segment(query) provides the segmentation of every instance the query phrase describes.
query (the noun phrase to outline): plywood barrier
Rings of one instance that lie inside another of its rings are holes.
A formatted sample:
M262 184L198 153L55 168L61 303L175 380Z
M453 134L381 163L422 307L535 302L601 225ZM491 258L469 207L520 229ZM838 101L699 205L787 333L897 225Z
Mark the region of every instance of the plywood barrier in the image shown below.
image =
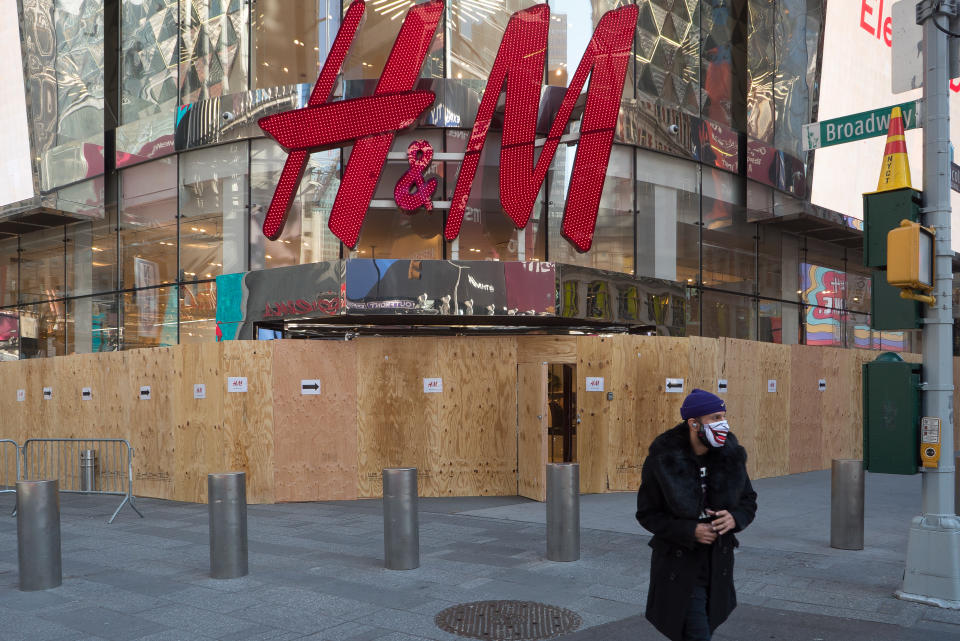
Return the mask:
M828 383L832 380L831 389L840 387L834 377L826 375L824 364L824 351L820 348L797 345L789 347L792 373L790 384L790 405L794 409L789 424L789 474L805 472L822 468L822 446L824 427L825 401L825 391L820 391L819 381L825 378Z
M518 436L518 495L544 502L546 495L545 467L548 455L547 444L547 418L548 414L547 393L547 363L543 362L519 363L517 376Z
M790 348L787 346L757 342L753 343L761 376L760 403L756 453L758 478L789 474L789 430L791 415L790 401L791 373Z
M231 341L221 344L221 385L225 386L223 405L223 440L228 456L229 469L209 471L246 471L248 501L255 503L274 503L274 448L272 346L270 342L254 342ZM225 379L235 378L246 379L247 392L231 392Z
M174 428L173 441L176 454L175 473L176 480L174 495L175 500L207 502L207 474L234 470L228 456L229 448L225 438L223 423L223 406L225 391L225 380L221 371L221 343L181 345L177 355L174 394Z
M437 495L446 496L515 494L517 485L517 428L516 401L517 379L517 345L515 337L466 340L455 338L443 338L437 341L437 375L442 379L443 391L439 394L440 406L431 439L436 445L431 451L437 462L433 480Z
M283 340L273 342L274 457L275 499L281 501L350 500L358 497L357 432L357 401L356 342Z
M583 492L636 491L651 440L680 421L679 406L694 386L716 392L719 379L727 380L726 400L731 426L749 453L748 470L754 478L830 468L831 459L862 457L861 366L877 357L877 351L767 344L733 339L677 338L618 335L611 337L470 337L362 338L348 342L313 341L231 342L0 363L0 438L127 438L135 449L135 491L138 495L189 501L206 501L206 474L218 471L246 471L250 503L379 497L383 467L416 466L420 471L421 496L522 495L544 500L547 450L547 362L577 363L578 451ZM301 395L301 380L320 380L320 395ZM227 392L228 377L245 377L247 392ZM442 380L442 392L424 392L424 378ZM603 378L603 391L586 391L586 377ZM667 378L684 380L684 394L667 391ZM140 400L140 386L151 387L150 400ZM204 398L194 398L195 384L205 384ZM81 389L91 388L91 400L82 400ZM954 359L955 376L960 380L960 359ZM43 387L52 389L52 399L43 400ZM25 399L17 402L17 389L25 389ZM920 355L904 355L906 361L920 361ZM776 391L768 391L768 382L776 380Z
M731 429L746 449L748 456L748 472L752 478L757 478L761 471L759 446L762 429L760 415L761 395L766 393L766 381L756 359L755 343L750 341L724 338L720 340L722 353L719 378L727 380L728 388L725 397Z
M517 346L517 363L547 362L552 363L577 363L578 338L574 336L518 336L516 340Z

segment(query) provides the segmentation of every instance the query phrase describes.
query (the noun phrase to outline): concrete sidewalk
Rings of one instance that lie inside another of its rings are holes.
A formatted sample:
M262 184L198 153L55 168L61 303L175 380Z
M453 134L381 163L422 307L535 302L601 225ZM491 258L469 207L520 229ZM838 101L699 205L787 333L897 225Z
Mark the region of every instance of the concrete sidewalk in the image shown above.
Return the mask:
M50 591L26 593L18 591L16 519L0 515L0 638L4 641L249 640L408 641L465 639L440 630L433 621L436 613L455 604L483 600L529 600L567 608L581 616L581 629L562 637L571 641L662 640L642 618L649 566L648 536L635 524L632 493L582 496L582 559L573 563L553 563L545 560L545 505L514 497L429 499L420 500L421 568L403 572L383 570L382 512L379 500L249 507L250 576L235 580L209 580L207 506L139 498L143 520L126 507L112 526L104 523L117 504L116 497L61 496L64 585ZM892 595L902 576L908 527L920 504L920 477L867 475L866 550L853 552L829 548L829 471L755 481L760 506L757 520L741 537L735 580L741 605L715 636L715 640L852 641L960 641L960 613L898 601ZM0 495L0 514L10 513L13 495Z

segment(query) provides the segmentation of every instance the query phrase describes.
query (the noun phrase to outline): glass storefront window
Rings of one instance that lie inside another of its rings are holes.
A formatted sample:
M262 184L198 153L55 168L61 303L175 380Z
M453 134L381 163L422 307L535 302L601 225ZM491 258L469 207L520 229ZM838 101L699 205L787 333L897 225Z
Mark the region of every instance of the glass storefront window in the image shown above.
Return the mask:
M734 177L720 170L704 167L702 174L703 197L701 201L702 209L702 281L705 286L751 294L756 293L756 224L746 223L746 211Z
M335 260L340 258L340 240L328 229L328 221L340 183L340 150L312 153L296 196L290 208L284 231L276 241L270 241L263 236L262 229L265 216L274 194L287 154L272 140L260 139L251 142L250 178L251 184L251 209L249 239L250 247L250 269L260 269Z
M538 3L530 0L508 0L502 3L478 2L474 0L451 0L448 5L447 18L449 29L449 67L446 77L468 80L486 80L492 67L510 16L515 12ZM553 19L550 26L551 38L548 53L553 44L554 32L559 29L557 21Z
M747 37L747 54L749 70L749 82L747 100L747 132L750 137L770 144L774 143L774 93L773 88L776 71L777 53L775 46L775 37L780 35L776 30L776 7L773 0L748 0L750 27Z
M64 242L64 227L55 227L47 230L30 233L21 237L20 290L20 302L33 302L64 297L66 293L66 272Z
M69 310L68 353L95 353L119 350L118 298L116 294L99 295L70 300Z
M253 49L252 54L252 88L266 88L301 83L314 83L340 26L340 0L259 0L252 14Z
M343 64L343 78L347 81L375 81L380 78L394 43L409 9L415 4L414 0L400 0L396 2L367 3L362 25L358 30ZM444 67L444 26L441 18L428 52L423 61L420 78L442 78ZM371 82L368 88L364 82L358 86L359 93L370 95L376 82ZM343 6L344 13L349 9L350 2L344 1ZM356 93L348 88L348 94Z
M501 132L490 132L474 178L459 236L447 245L447 256L452 259L469 260L543 260L545 256L544 211L542 189L534 203L530 218L525 228L518 230L502 208L500 198L499 169ZM447 130L446 137L448 152L460 153L464 151L469 133L459 130ZM452 200L460 167L460 162L444 162L447 177L445 200Z
M567 263L624 273L634 273L634 222L633 149L617 144L612 147L593 237L593 249L583 254L579 253L561 234L564 205L576 155L576 144L559 147L548 174L549 188L548 214L549 218L549 259L553 262Z
M25 306L20 309L20 334L22 358L40 358L67 355L67 313L68 301L47 301L41 303Z
M120 93L120 124L126 124L160 113L172 115L178 104L177 80L179 52L178 47L178 0L141 0L137 2L123 2L121 10L120 45Z
M180 268L183 281L210 279L224 273L234 273L246 270L247 233L249 228L247 217L247 181L248 147L246 141L198 150L180 155L180 234Z
M95 293L114 291L117 287L117 240L116 223L113 219L100 221L75 223L66 227L66 250L68 290L70 296L82 296Z
M189 2L180 2L179 104L186 104L223 95L242 92L248 90L249 28L250 5L246 2L214 0L193 0Z
M216 312L217 299L215 282L185 284L181 289L180 296L180 343L213 342L217 341Z
M128 168L120 172L121 197L120 204L121 288L144 288L177 281L177 160L175 156Z
M648 2L638 2L639 13L634 46L634 59L636 70L636 86L638 93L650 98L658 99L670 106L676 106L689 113L700 115L700 19L698 7L702 0L674 2L664 17L660 5Z
M842 271L814 264L800 263L802 298L804 302L804 344L811 345L843 346L842 327L848 316L846 309L847 274Z
M637 218L636 225L636 275L677 281L690 285L699 283L699 244L700 226L699 169L695 163L644 150L638 148L636 155L637 192L636 197Z
M20 359L19 316L17 308L10 309L0 309L0 362L16 360Z
M716 338L726 337L753 340L757 340L757 307L755 299L749 297L705 290L701 294L702 302L701 317L701 336Z
M122 294L122 349L131 349L177 345L178 341L178 287L158 287Z
M783 266L785 259L783 249L783 234L767 225L760 224L755 227L758 236L757 255L758 268L757 272L758 282L758 290L760 295L778 298L795 298L792 292L784 291Z
M765 342L784 344L797 344L799 340L799 307L794 304L777 301L760 300L758 304L758 340Z
M19 242L16 236L0 239L0 308L18 304L19 262Z

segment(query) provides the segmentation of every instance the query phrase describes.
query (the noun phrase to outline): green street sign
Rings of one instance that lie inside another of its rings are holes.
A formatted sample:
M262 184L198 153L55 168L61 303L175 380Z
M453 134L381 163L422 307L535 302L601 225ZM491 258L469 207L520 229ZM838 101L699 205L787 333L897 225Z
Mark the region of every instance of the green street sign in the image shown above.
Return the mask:
M803 125L802 142L804 151L880 136L885 136L888 131L891 110L897 105L902 109L906 130L920 128L922 99L901 104L824 121Z

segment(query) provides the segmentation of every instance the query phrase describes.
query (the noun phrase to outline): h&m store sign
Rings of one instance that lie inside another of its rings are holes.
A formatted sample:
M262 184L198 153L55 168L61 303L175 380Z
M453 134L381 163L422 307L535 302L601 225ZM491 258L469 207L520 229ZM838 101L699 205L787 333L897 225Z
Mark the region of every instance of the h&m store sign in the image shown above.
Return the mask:
M637 5L622 6L603 15L572 79L535 165L534 159L537 116L547 47L550 10L545 3L512 14L490 73L464 156L444 230L445 239L454 240L459 234L471 188L499 97L507 84L500 161L500 197L503 210L519 230L526 226L562 135L588 77L590 81L561 229L562 234L581 253L590 250L638 15ZM356 248L360 231L396 132L412 125L436 98L432 92L412 90L444 9L444 0L415 5L409 10L372 96L340 101L328 100L365 10L364 0L357 0L349 7L306 107L260 118L259 126L289 153L263 226L263 234L272 240L279 238L311 152L354 144L329 220L329 228L347 247ZM428 143L417 140L407 152L412 170L396 185L395 198L399 207L413 212L422 205L429 209L435 181L424 181L421 175L433 153Z

